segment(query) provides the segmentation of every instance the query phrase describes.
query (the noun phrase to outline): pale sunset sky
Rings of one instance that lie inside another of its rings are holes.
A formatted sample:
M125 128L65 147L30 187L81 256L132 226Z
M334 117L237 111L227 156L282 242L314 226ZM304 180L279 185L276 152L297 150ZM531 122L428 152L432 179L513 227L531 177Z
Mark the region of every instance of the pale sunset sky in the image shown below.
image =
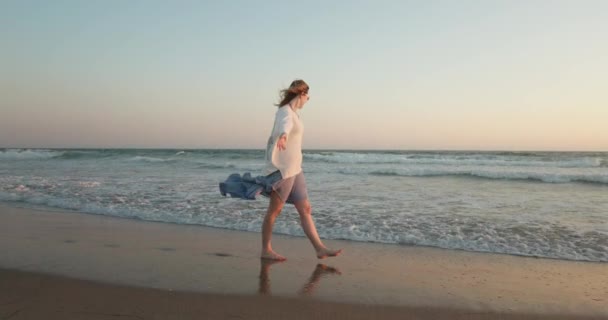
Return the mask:
M608 1L511 0L507 1L168 1L45 1L9 0L0 2L0 147L47 148L81 147L238 148L263 149L272 127L279 90L298 77L309 83L311 100L301 112L305 128L304 149L529 150L571 150L608 151Z

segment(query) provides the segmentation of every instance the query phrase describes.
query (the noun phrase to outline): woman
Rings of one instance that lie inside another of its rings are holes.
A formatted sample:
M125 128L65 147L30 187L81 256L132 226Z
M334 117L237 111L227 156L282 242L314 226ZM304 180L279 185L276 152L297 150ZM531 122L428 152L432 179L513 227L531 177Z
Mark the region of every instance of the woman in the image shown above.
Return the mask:
M284 261L285 257L273 251L271 244L272 229L276 218L281 212L285 202L294 204L299 214L302 227L313 246L319 259L340 255L342 250L331 250L324 245L318 235L311 214L311 206L308 199L306 185L302 169L302 147L303 126L298 113L309 99L309 86L302 80L294 80L287 89L281 91L281 102L276 106L280 107L276 113L274 125L266 150L266 174L278 176L278 181L273 183L269 206L262 226L262 246L261 259L267 259Z

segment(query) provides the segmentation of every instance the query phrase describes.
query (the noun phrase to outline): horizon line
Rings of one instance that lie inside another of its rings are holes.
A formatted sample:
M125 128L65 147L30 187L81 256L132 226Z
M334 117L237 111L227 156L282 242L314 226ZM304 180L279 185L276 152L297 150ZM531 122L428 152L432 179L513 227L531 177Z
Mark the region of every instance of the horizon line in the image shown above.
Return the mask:
M604 150L597 149L577 150L543 149L456 149L443 149L439 148L435 149L406 149L408 148L400 149L368 148L353 149L355 148L306 148L301 151L410 151L415 152L419 151L426 152L582 152L595 152L604 153L608 152L608 149ZM266 150L262 148L224 147L137 147L0 147L1 150L8 150L12 149L23 150L91 150L102 149L125 150L243 150L254 151Z

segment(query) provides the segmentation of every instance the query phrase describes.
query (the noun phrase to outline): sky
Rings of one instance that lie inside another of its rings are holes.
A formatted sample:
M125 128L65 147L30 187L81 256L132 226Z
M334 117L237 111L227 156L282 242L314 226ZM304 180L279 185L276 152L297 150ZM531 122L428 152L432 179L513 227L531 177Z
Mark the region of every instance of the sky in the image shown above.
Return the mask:
M310 86L310 101L300 113L305 127L303 149L493 150L608 151L608 1L561 1L557 0L505 1L384 1L380 0L358 1L55 1L4 0L0 2L0 148L234 148L263 149L272 128L279 91L295 79L304 79Z

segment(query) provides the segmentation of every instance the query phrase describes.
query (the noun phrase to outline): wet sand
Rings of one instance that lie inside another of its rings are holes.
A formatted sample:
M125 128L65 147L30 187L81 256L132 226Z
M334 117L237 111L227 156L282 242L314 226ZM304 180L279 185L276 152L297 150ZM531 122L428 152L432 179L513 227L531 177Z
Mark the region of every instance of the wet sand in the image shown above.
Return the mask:
M608 319L608 265L604 263L588 263L404 246L337 241L325 241L330 246L344 248L344 253L336 258L318 260L306 238L273 235L273 247L289 261L278 263L267 263L259 259L260 234L201 227L148 222L59 211L46 211L0 206L0 318L5 319L102 319L106 318L177 319L278 319L293 315L295 319L317 318L360 319L372 318L453 319L556 319L583 318Z

